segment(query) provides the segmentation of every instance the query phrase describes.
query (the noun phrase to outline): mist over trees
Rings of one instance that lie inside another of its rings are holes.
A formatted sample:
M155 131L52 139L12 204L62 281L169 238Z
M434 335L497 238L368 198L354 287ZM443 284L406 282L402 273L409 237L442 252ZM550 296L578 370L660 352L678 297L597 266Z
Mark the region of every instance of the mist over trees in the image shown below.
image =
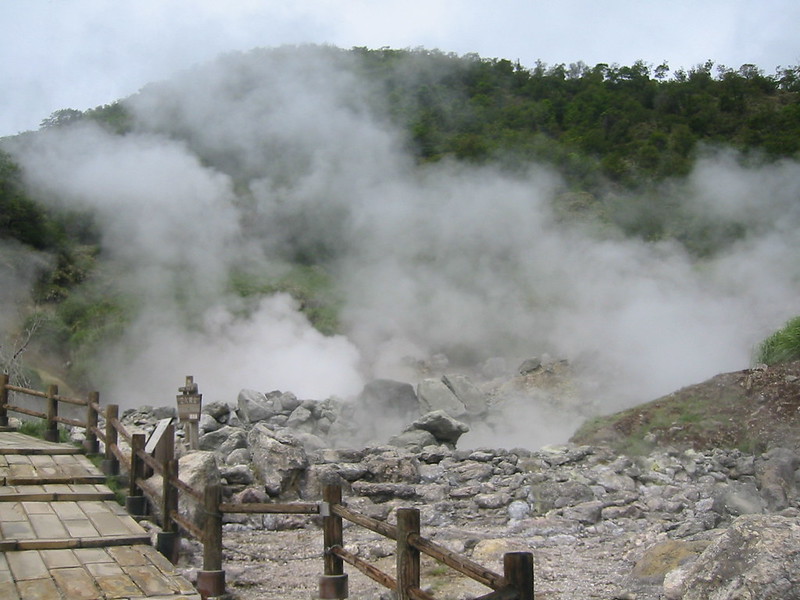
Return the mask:
M747 211L702 212L684 202L692 173L703 158L721 152L736 165L765 166L779 172L786 162L800 159L800 66L786 67L768 75L751 64L733 68L707 62L673 72L668 65L565 64L524 66L514 61L423 50L310 48L261 49L218 58L215 72L233 98L247 104L250 92L263 84L253 78L274 76L271 87L297 85L270 72L270 67L302 54L321 97L335 87L340 111L356 122L397 129L402 153L420 174L440 165L494 169L512 177L524 177L534 165L546 165L564 181L548 201L557 222L590 223L598 236L677 244L694 260L713 258L767 224ZM134 134L158 136L187 149L201 166L230 178L232 202L246 232L276 234L271 250L290 266L271 272L240 262L228 276L226 291L242 299L244 313L261 298L285 291L318 330L328 337L342 330L342 298L337 288L337 258L352 251L349 232L341 223L342 207L332 202L311 207L326 214L316 221L284 207L264 215L255 201L269 178L269 193L288 197L301 169L314 167L314 150L292 139L260 137L248 148L222 143L213 128L229 122L259 132L259 107L248 106L242 117L230 113L235 102L219 103L217 116L200 129L174 92L186 82L181 78L149 85L133 97L83 112L65 107L42 121L40 130L0 141L11 152L48 133L93 124L122 141ZM29 311L41 339L69 363L73 383L91 386L90 363L101 347L133 322L141 299L110 284L116 274L104 270L103 225L91 207L57 208L34 187L26 190L21 170L10 153L0 152L0 256L13 272L9 244L26 247L48 258L37 267ZM198 97L221 83L203 79L203 66L184 76ZM177 298L191 327L197 327L186 298ZM144 107L156 116L145 121L138 117ZM429 265L435 258L416 256L419 265ZM341 152L371 151L343 145Z

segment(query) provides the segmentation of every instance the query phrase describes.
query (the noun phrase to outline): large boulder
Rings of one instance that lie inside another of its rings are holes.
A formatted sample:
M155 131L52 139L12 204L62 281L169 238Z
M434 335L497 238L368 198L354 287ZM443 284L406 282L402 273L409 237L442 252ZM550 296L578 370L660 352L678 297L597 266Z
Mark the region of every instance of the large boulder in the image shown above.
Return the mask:
M488 404L486 395L468 378L463 375L456 374L443 376L442 381L453 393L461 403L465 406L467 414L471 417L476 417L484 415L488 410Z
M309 464L303 443L294 435L287 430L274 431L263 423L257 423L248 434L247 439L253 458L254 470L260 474L264 481L266 491L272 496L277 496L290 492L297 491L302 476Z
M246 423L255 423L269 419L282 411L282 406L280 397L272 394L268 397L264 394L255 390L247 389L242 389L239 393L237 400L237 413L240 419Z
M796 518L773 515L746 515L739 518L692 563L667 574L664 584L665 597L670 600L800 600L800 524Z
M398 381L383 379L377 379L367 383L359 396L358 401L368 413L386 418L397 418L408 420L417 416L419 412L417 396L412 385Z
M464 404L444 382L438 379L427 378L422 380L417 387L417 394L419 401L419 409L422 414L437 411L442 411L454 418L458 418L464 416L467 411Z
M411 429L427 431L433 436L438 443L443 443L455 446L461 435L469 431L469 426L455 419L448 412L441 410L429 412L413 422Z

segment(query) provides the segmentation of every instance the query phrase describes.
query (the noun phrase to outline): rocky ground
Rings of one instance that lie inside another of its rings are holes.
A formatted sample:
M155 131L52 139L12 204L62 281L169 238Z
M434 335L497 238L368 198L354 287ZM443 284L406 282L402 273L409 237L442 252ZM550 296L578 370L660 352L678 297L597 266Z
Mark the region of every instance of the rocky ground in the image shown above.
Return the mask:
M394 410L393 419L424 413L390 443L333 449L325 442L348 437L343 422L358 422L358 414L333 402L299 401L290 394L243 391L236 406L207 405L201 423L200 450L181 458L181 476L200 486L212 476L221 478L231 502L319 501L321 481L337 480L343 486L346 505L373 518L393 522L398 507L419 507L422 517L422 534L500 573L505 551L531 551L535 558L536 598L565 600L604 599L669 600L800 599L800 457L796 424L800 364L723 375L655 402L595 422L576 436L574 443L537 449L457 449L462 420L492 421L495 399L483 397L464 378L444 378L414 389L395 382L382 382L370 388L370 401ZM263 516L225 515L225 566L231 598L288 599L313 598L322 569L322 533L316 517L275 515ZM436 598L457 600L478 597L489 590L425 558L421 582ZM345 529L345 547L390 574L394 572L393 543L354 525ZM377 599L389 597L379 585L349 566L350 598ZM518 390L536 380L551 380L564 366L560 362L549 369L535 364L507 386ZM131 411L124 418L131 427L150 428L163 409ZM203 561L199 547L187 541L182 566L190 577ZM697 407L711 406L707 416ZM725 402L734 417L725 417Z

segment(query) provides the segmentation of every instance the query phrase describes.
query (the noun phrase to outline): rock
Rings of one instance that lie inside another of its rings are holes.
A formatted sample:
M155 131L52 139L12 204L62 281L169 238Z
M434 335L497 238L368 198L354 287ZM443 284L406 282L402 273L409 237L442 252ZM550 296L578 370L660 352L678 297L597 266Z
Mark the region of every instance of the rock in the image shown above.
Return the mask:
M600 520L603 507L602 501L592 500L594 501L583 502L573 506L569 506L563 509L563 516L568 519L577 521L582 524L589 525L596 523Z
M291 428L298 428L309 421L312 416L312 412L301 405L296 407L291 413L288 418L286 425Z
M199 450L212 451L219 450L231 437L237 437L244 440L245 436L243 432L239 429L228 426L224 426L204 434L199 437ZM235 449L229 446L229 450ZM242 447L241 445L236 447Z
M466 409L467 414L471 417L478 417L486 414L488 407L487 396L476 387L466 376L460 375L449 375L442 378L443 383L449 388Z
M739 518L690 565L669 578L669 598L676 600L738 600L746 598L750 600L800 600L800 524L797 519L773 515L746 515Z
M433 434L422 429L411 428L398 435L391 438L388 443L393 446L400 447L415 452L420 452L424 447L438 444L437 440Z
M453 392L447 385L440 380L428 378L421 381L417 387L417 394L419 401L419 412L423 413L428 413L436 411L441 411L454 418L458 418L463 416L467 413L467 409L463 403Z
M419 412L418 401L413 386L407 383L383 379L378 379L367 383L359 396L358 402L368 408L369 414L377 414L389 418L400 418L406 420L413 419Z
M634 566L631 573L631 578L647 584L661 584L664 580L667 573L697 558L704 549L709 545L709 541L696 541L666 540L648 548Z
M766 459L758 471L757 479L760 492L766 506L770 511L777 512L789 507L789 499L795 491L795 472L800 464L800 458L790 450L782 448L775 448L766 454Z
M412 428L427 431L436 439L432 442L424 445L436 445L437 443L456 444L461 435L469 431L469 427L465 424L457 420L445 411L440 410L429 412L413 422Z
M238 413L239 417L246 423L257 423L269 419L279 413L282 409L280 398L273 396L269 398L264 394L254 390L244 389L240 391L237 399Z
M220 476L230 485L251 485L254 481L254 477L253 472L249 465L243 464L239 464L240 465L226 466L220 470Z
M205 414L211 417L218 422L223 423L231 411L231 407L227 403L215 401L203 404L201 411L201 415Z
M413 485L390 483L372 483L360 481L353 484L353 491L358 494L368 497L375 502L385 502L396 498L409 499L416 496L416 491Z
M201 434L210 432L215 431L221 428L222 424L210 415L202 412L199 419L198 428Z
M521 500L515 500L508 505L507 511L510 519L513 520L520 520L526 518L530 515L531 509L530 505L526 502Z
M309 462L302 442L286 430L279 432L271 430L264 423L259 423L247 434L247 440L253 455L253 462L264 480L267 492L272 496L278 496L285 493L297 491L299 481Z
M524 376L537 370L542 366L542 361L539 357L534 357L525 360L521 363L518 369L519 374Z
M717 503L726 511L731 515L736 516L762 513L764 509L764 502L754 483L748 482L730 481L730 482L719 485L716 493Z
M180 480L196 490L201 491L210 485L217 485L221 483L220 476L214 453L203 451L193 451L179 458L178 466ZM187 494L181 493L179 500L179 512L202 530L205 524L203 505ZM162 477L157 474L147 479L144 484L150 494L156 497L160 497L162 490ZM159 506L150 504L156 515L160 520Z

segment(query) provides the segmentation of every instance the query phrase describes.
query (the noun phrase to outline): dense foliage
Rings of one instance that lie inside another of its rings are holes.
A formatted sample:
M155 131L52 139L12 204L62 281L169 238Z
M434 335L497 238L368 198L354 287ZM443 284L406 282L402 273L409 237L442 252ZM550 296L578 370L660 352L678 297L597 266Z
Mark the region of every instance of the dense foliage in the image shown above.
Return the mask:
M688 172L697 143L722 144L746 151L759 150L770 156L795 156L800 150L800 67L785 68L770 77L751 64L733 69L707 62L687 71L679 70L670 77L667 64L653 68L640 61L631 66L600 64L590 67L582 63L550 66L538 62L532 70L505 59L482 59L474 54L461 57L441 52L355 49L369 78L383 82L390 113L409 130L413 151L423 160L436 160L449 155L462 159L542 160L556 163L569 175L585 185L598 184L598 174L628 185Z

